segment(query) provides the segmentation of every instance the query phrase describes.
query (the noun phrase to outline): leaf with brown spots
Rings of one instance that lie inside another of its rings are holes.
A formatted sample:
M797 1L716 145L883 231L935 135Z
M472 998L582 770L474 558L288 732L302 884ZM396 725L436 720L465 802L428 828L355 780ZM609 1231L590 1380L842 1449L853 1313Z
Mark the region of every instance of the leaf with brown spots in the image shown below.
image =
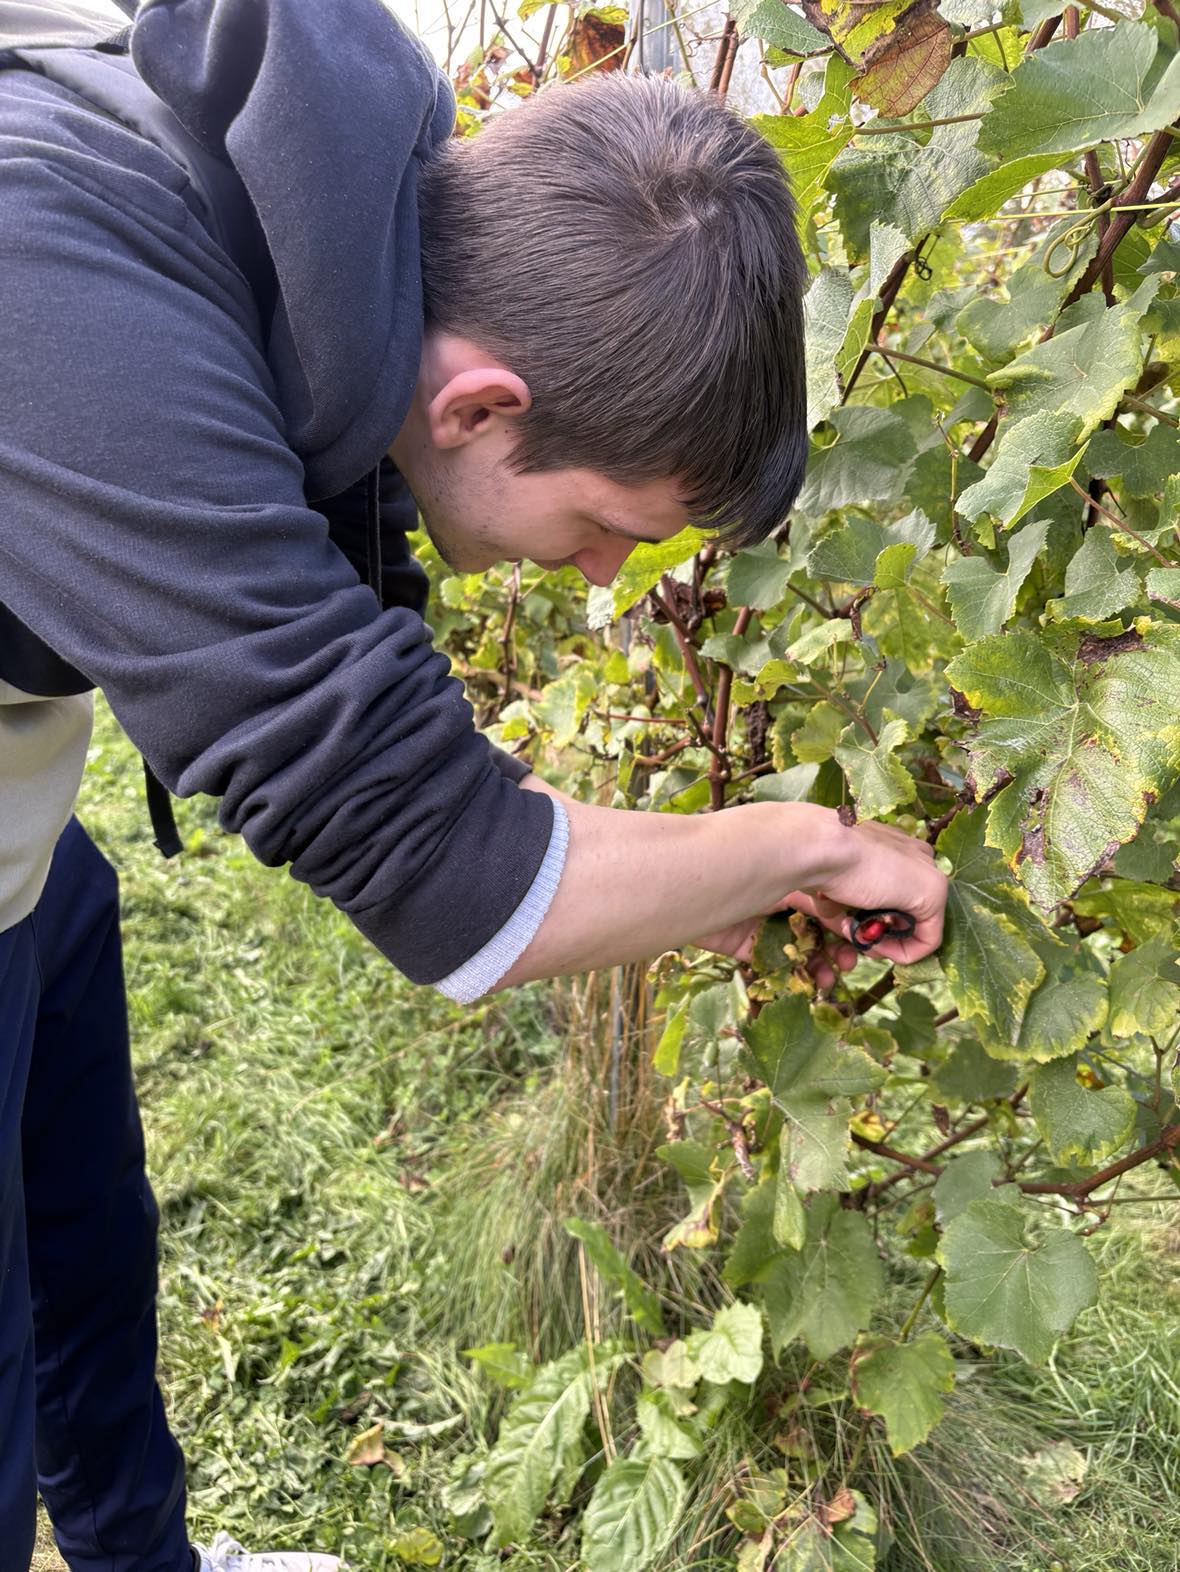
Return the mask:
M941 78L951 60L952 40L949 25L936 11L931 0L924 0L907 12L874 52L872 60L854 86L856 97L890 118L906 114L917 106Z

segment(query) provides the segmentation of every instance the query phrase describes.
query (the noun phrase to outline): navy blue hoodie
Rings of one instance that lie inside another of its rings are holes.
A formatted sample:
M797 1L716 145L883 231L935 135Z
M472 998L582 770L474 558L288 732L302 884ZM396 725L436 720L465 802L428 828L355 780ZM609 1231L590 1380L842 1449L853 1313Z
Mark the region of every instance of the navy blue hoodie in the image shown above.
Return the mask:
M355 569L358 483L379 463L407 413L419 359L422 322L416 183L421 161L452 126L451 91L420 45L376 0L147 0L134 24L130 57L47 53L39 70L0 70L0 602L104 692L121 724L170 790L220 797L220 818L265 864L282 865L340 907L412 981L434 982L462 965L504 926L530 887L551 842L553 803L514 784L523 769L491 748L423 620L423 581L400 532L413 524L413 504L387 473L382 537L386 584L404 605L383 612ZM170 115L216 164L213 208L157 126Z

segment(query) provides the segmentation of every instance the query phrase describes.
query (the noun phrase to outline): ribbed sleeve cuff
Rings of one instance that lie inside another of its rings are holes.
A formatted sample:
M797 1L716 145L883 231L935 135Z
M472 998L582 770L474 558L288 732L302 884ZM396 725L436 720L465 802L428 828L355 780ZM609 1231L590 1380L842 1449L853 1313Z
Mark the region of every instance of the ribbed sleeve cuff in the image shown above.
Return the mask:
M569 820L564 806L558 799L551 799L553 804L553 825L549 847L534 879L522 901L508 921L481 949L461 966L432 985L441 993L458 1003L471 1003L493 987L507 973L535 936L553 900L564 866L568 844Z

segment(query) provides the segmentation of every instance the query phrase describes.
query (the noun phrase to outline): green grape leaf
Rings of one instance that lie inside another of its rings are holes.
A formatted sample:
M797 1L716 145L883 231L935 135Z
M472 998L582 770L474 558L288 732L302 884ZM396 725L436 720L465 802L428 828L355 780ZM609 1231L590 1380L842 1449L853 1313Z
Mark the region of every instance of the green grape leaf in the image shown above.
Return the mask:
M814 578L864 586L874 583L882 553L899 546L910 548L909 563L928 555L935 542L936 526L919 508L893 525L881 526L856 513L823 536L810 552L807 563L807 573Z
M987 1052L999 1059L1045 1062L1077 1052L1105 1022L1108 1006L1106 981L1089 951L1074 949L1055 941L1046 933L1033 941L1045 967L1045 977L1029 996L1016 1037L1005 1037L986 1023L979 1025L980 1037Z
M940 1227L944 1228L976 1200L992 1196L994 1192L993 1182L1003 1176L1003 1167L998 1157L990 1150L981 1149L952 1157L935 1183L933 1195L937 1220Z
M689 1353L706 1380L719 1384L734 1380L750 1383L757 1379L763 1364L763 1318L757 1306L739 1301L718 1310L709 1329L693 1332L687 1340Z
M864 278L853 299L844 339L836 346L835 367L842 390L868 342L873 317L881 289L894 266L910 248L906 237L893 225L872 220L869 233L869 261Z
M1075 416L1080 422L1078 440L1087 436L1116 409L1123 393L1138 381L1143 366L1144 342L1139 323L1147 306L1137 295L1130 300L1106 309L1040 343L989 375L986 382L1002 394L1006 406L1005 429L1037 413L1057 417Z
M737 552L730 560L727 572L726 589L731 604L750 606L759 611L776 606L783 597L793 569L789 557L780 556L778 545L771 539L756 546Z
M1099 1089L1086 1088L1077 1079L1077 1060L1071 1057L1038 1067L1030 1077L1030 1110L1055 1164L1094 1167L1120 1150L1129 1139L1135 1126L1137 1107L1130 1093L1120 1087L1110 1086Z
M1043 547L1048 533L1048 522L1029 523L1010 537L1008 544L1008 566L1002 571L995 569L981 556L957 558L944 568L943 578L954 621L964 638L971 641L999 631L1013 614L1019 592Z
M594 586L588 593L587 618L590 628L597 630L605 627L622 615L659 583L661 578L696 554L710 538L707 532L689 527L657 545L639 544L626 559L609 586Z
M885 1284L883 1271L866 1217L861 1212L841 1209L837 1196L829 1193L814 1197L808 1210L807 1237L800 1251L780 1255L764 1272L761 1283L775 1353L801 1334L814 1358L824 1360L849 1343L866 1327Z
M1143 592L1135 562L1115 549L1110 531L1099 523L1090 528L1081 546L1071 559L1065 574L1065 596L1047 601L1046 614L1055 621L1074 619L1085 622L1099 622L1141 600Z
M1044 329L1045 324L1053 320L1070 287L1071 269L1059 277L1047 272L1038 256L1017 269L1007 282L1008 300L1002 301L987 293L975 295L958 315L956 325L967 341L985 359L994 362L1006 361L1021 344Z
M663 1336L665 1330L658 1296L635 1272L625 1260L601 1224L579 1219L567 1219L564 1224L566 1232L583 1244L593 1266L607 1286L618 1291L629 1313L640 1327L655 1336Z
M860 1338L853 1355L852 1380L854 1397L861 1408L883 1417L891 1452L895 1457L909 1451L925 1440L943 1416L945 1406L941 1396L954 1388L954 1362L949 1346L939 1333L928 1330L907 1343L884 1338Z
M1180 471L1180 431L1159 421L1142 441L1128 442L1117 429L1105 429L1095 434L1087 450L1086 465L1091 475L1101 478L1117 478L1121 480L1121 491L1130 496L1147 496L1161 492L1170 477Z
M895 756L895 751L910 737L905 721L893 718L883 727L875 744L856 724L846 727L832 753L845 773L859 816L873 818L888 812L900 804L913 800L916 794L915 782Z
M806 1236L806 1215L798 1188L791 1176L790 1165L792 1134L789 1126L785 1124L780 1132L780 1162L776 1177L774 1207L771 1222L772 1237L777 1245L795 1250L801 1249Z
M752 1073L765 1082L785 1119L783 1157L791 1183L804 1192L831 1187L844 1181L850 1100L882 1085L886 1073L867 1053L847 1045L817 1025L806 999L799 995L783 995L742 1027L746 1058Z
M835 214L846 241L853 254L862 255L868 250L873 219L891 223L912 243L937 227L946 208L987 171L988 161L974 146L983 120L966 119L934 127L925 143L903 134L884 134L862 139L844 149L832 164L827 183L835 198ZM953 59L939 83L926 96L925 109L935 121L983 114L1009 80L1003 71L975 56Z
M1174 610L1180 610L1180 568L1151 568L1146 575L1145 586L1148 597L1151 601L1168 606Z
M1037 153L1023 158L1009 160L979 177L965 190L958 194L946 209L943 218L953 222L975 222L995 215L1004 204L1039 176L1057 167L1060 161L1056 154Z
M484 1482L487 1499L494 1518L498 1543L503 1545L524 1540L555 1484L582 1457L582 1432L591 1405L592 1380L602 1385L622 1360L622 1353L605 1344L595 1348L595 1372L591 1377L586 1346L580 1346L538 1370L529 1386L515 1398L501 1423L499 1435L489 1454Z
M782 0L736 0L730 11L742 36L753 36L791 55L806 56L822 52L830 47L830 40Z
M984 844L985 821L982 813L959 813L939 836L936 849L952 863L941 963L954 1001L964 1019L976 1018L989 1025L1003 1042L1016 1042L1030 995L1044 975L1044 966L1031 941L1041 926L1029 910L1023 894L1010 878L999 854Z
M1125 1038L1141 1033L1150 1035L1166 1032L1176 1023L1180 1006L1180 961L1175 944L1175 932L1160 932L1114 961L1110 973L1110 1031L1115 1038Z
M742 1201L742 1220L736 1231L723 1271L724 1280L732 1287L737 1288L755 1280L782 1248L774 1236L773 1229L779 1176L773 1175L763 1179L746 1193Z
M1075 39L1056 42L1026 57L1012 74L1010 86L986 118L979 134L980 149L1008 160L1053 153L1059 155L1083 151L1105 141L1141 135L1160 129L1180 115L1180 59L1174 60L1152 81L1158 39L1153 29L1139 22L1127 21L1110 28L1086 30Z
M948 1321L952 1329L980 1343L1014 1349L1033 1365L1046 1362L1058 1337L1071 1326L1076 1316L1095 1302L1097 1295L1096 1268L1082 1240L1062 1228L1045 1229L1037 1242L1026 1242L1024 1214L1003 1200L978 1199L946 1227L937 1255L946 1272L945 1301Z
M1006 428L990 466L980 479L964 489L958 500L958 511L972 522L988 513L1007 526L1015 523L1069 481L1085 449L1073 449L1082 425L1077 415L1038 410Z
M911 464L917 451L912 433L903 416L891 409L878 409L866 406L848 406L831 412L830 423L836 433L836 440L825 448L813 448L806 479L797 504L800 513L817 515L853 504L887 500L901 494Z
M807 800L815 783L818 772L818 763L803 762L790 767L786 770L759 776L754 783L752 796L759 801L797 802Z
M1117 931L1131 939L1136 944L1141 944L1160 932L1171 933L1180 914L1180 892L1120 877L1106 889L1095 883L1086 886L1071 901L1072 910L1084 917L1109 918Z
M636 1405L636 1416L648 1450L656 1456L685 1460L698 1456L701 1449L700 1440L683 1421L679 1405L668 1390L658 1389L641 1392Z
M642 1572L667 1545L676 1527L687 1492L680 1470L667 1458L656 1456L615 1458L597 1480L582 1519L581 1557L588 1572Z
M1140 274L1147 275L1158 272L1180 272L1180 242L1170 228L1155 245L1148 259L1139 269Z
M804 116L764 115L751 117L749 123L766 138L779 154L789 178L796 205L796 225L804 240L833 162L852 137L854 128L850 119L852 67L842 58L834 55L826 67L823 93L815 107Z
M1149 807L1180 772L1180 629L1139 620L1133 629L1109 633L1065 624L1038 637L1022 631L982 638L947 666L947 679L983 716L969 745L977 792L982 793L1011 777L990 803L987 839L1003 853L1034 900L1047 908L1068 897L1123 844L1134 836Z
M848 333L853 306L853 287L849 275L842 269L824 267L813 279L804 298L804 323L808 429L813 429L839 404L842 392L836 359ZM776 5L782 0L769 0Z
M975 1039L967 1039L956 1044L945 1062L934 1069L931 1078L931 1095L940 1103L980 1103L1009 1095L1015 1090L1017 1082L1016 1069L1013 1064L1001 1062L988 1054Z
M885 723L887 711L905 720L916 735L944 703L944 688L930 675L910 673L901 662L895 659L886 659L883 670L877 665L861 679L847 682L847 691L860 706L868 722L877 729Z
M796 756L802 763L819 764L833 756L833 751L847 723L847 715L830 701L822 700L810 710L799 728L791 734L791 744Z
M579 730L587 712L598 692L598 684L592 672L586 666L578 665L547 686L542 697L533 704L533 715L551 730L554 748L566 748Z
M844 619L832 618L807 629L787 647L786 654L793 663L806 666L817 663L838 645L854 642L850 623Z

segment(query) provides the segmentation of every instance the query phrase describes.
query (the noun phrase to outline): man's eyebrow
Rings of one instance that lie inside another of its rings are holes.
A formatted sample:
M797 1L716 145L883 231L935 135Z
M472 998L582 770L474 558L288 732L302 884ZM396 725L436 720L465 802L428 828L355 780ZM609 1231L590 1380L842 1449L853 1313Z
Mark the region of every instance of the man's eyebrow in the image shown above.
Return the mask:
M667 539L672 537L656 537L628 530L612 520L603 518L599 521L604 527L613 532L640 543L655 545L665 544Z

